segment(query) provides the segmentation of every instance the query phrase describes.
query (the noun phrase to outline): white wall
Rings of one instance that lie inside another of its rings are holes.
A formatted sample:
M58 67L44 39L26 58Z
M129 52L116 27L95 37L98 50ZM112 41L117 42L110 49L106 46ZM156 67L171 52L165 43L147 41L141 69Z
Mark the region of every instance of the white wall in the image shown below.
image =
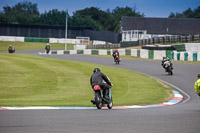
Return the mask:
M82 50L86 49L86 45L74 45L74 50Z
M137 49L131 49L131 56L133 56L137 57Z
M148 58L148 50L144 49L141 49L140 52L140 57L143 58Z
M118 49L119 55L125 55L125 49Z
M166 56L166 51L164 50L154 50L154 59L159 59L159 60Z
M107 50L99 50L99 55L107 55Z
M185 45L186 51L191 52L200 52L200 43L185 43Z
M24 37L20 37L10 36L0 36L0 41L5 41L18 42L24 42Z
M74 44L80 43L80 40L72 39L58 38L49 38L49 43L66 43L64 42Z
M91 55L91 49L85 49L83 53L86 54Z

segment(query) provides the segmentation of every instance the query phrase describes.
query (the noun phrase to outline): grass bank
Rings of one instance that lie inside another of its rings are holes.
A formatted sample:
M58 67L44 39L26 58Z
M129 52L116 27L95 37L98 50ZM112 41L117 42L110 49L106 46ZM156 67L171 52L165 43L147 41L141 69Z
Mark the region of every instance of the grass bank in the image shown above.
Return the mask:
M41 49L45 49L46 43L30 42L10 42L0 41L0 52L3 51L8 51L8 47L11 45L15 46L16 50L32 50ZM50 43L51 49L63 49L64 51L65 47L65 44ZM67 47L67 49L73 49L73 44L68 44Z
M135 72L123 69L106 66L98 65L89 63L85 63L74 61L61 60L36 56L19 54L0 54L0 106L94 106L89 102L93 97L93 93L89 81L91 75L94 67L100 67L103 72L109 77L114 85L112 89L112 93L115 106L124 105L137 105L156 104L164 102L169 100L172 94L171 88L168 87L151 78Z

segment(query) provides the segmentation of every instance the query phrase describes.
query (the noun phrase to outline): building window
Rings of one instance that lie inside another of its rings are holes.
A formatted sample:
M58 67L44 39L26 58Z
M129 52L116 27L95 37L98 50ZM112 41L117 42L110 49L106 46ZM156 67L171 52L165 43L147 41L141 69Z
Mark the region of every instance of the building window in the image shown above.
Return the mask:
M138 41L140 39L146 39L146 32L147 34L146 30L130 30L128 31L122 31L122 39L123 43L125 41Z

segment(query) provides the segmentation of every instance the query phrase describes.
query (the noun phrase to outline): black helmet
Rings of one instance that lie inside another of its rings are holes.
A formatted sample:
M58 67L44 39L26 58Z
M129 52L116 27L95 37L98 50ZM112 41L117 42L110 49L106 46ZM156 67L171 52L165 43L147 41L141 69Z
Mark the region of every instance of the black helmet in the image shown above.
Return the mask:
M101 71L100 68L94 68L93 72L95 73L96 72L100 72Z
M199 73L197 77L200 78L200 74Z

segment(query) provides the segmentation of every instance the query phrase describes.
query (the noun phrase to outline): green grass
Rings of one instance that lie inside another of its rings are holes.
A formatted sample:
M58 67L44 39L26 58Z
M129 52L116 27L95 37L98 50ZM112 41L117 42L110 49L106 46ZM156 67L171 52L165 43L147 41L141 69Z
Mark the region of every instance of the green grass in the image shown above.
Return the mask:
M0 52L3 51L8 51L8 48L10 45L15 46L16 50L28 50L43 49L44 51L46 44L46 43L30 42L8 42L0 41ZM64 51L65 47L65 44L61 44L51 43L50 44L52 50L55 49L63 49ZM73 49L73 44L67 44L67 49Z
M109 77L114 85L112 89L112 93L115 106L124 105L136 105L157 104L162 102L167 101L171 98L172 94L171 88L167 87L155 80L144 75L131 71L123 69L87 63L80 62L55 59L21 54L0 54L0 106L95 106L90 103L90 101L93 97L93 92L89 80L92 73L94 67L100 67L103 72Z

